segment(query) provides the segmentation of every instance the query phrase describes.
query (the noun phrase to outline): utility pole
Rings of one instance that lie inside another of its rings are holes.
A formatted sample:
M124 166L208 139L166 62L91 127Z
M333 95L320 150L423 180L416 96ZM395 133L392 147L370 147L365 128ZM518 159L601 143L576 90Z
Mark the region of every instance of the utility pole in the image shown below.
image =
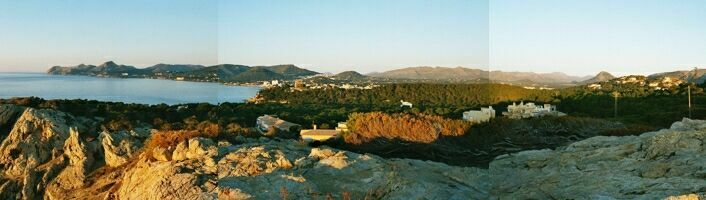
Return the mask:
M698 70L695 66L694 70L694 74L691 76L689 81L688 82L688 105L689 117L691 120L692 116L692 111L691 94L691 83L697 75L698 71Z
M614 98L614 117L617 118L618 114L618 98L620 95L621 94L617 91L614 91L612 94L612 95Z
M691 97L691 88L689 83L688 88L688 103L689 117L691 120L692 116L692 112Z

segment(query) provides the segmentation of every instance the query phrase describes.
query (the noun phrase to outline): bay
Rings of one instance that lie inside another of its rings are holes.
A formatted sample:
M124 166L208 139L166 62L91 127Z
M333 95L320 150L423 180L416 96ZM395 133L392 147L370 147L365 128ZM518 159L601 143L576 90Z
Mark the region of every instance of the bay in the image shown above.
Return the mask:
M0 98L6 99L14 97L25 97L34 96L46 99L84 99L104 101L147 104L158 104L163 103L171 105L186 103L206 103L217 104L225 102L242 102L256 95L260 88L252 86L232 86L214 83L176 81L171 80L106 78L83 76L71 76L49 75L41 73L0 73Z

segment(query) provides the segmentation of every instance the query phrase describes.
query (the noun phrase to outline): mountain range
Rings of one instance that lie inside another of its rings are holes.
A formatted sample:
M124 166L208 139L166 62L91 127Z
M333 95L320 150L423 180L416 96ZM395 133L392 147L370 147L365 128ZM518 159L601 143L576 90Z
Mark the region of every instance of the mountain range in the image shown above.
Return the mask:
M460 81L488 81L499 82L522 83L558 84L565 83L577 82L589 79L590 77L585 77L571 76L560 72L548 73L520 72L489 71L478 69L473 69L461 67L450 68L446 67L410 67L378 73L374 73L368 74L368 76L381 78L400 79L427 80Z
M175 79L183 78L185 80L219 82L244 82L248 83L261 81L278 80L291 80L314 76L321 73L298 67L290 64L269 66L252 66L228 64L222 64L210 66L183 64L159 64L144 68L138 68L133 66L116 64L113 60L97 65L87 65L83 64L68 67L56 66L49 69L46 73L56 75L76 75L143 78L152 77ZM573 76L558 72L549 73L493 71L460 67L408 67L382 72L375 72L364 75L354 71L345 71L330 77L337 80L360 81L415 82L462 82L466 83L483 82L490 82L509 83L521 85L544 85L562 87L560 86L581 85L612 80L616 77L607 72L603 71L594 76ZM678 71L659 73L647 76L650 79L654 79L666 77L699 83L706 82L706 69L692 71Z

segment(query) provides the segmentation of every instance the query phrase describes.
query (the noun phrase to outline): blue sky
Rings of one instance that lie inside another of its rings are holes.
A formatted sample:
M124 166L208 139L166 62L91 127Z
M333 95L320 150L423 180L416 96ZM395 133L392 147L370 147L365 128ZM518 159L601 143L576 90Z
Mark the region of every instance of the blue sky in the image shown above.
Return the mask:
M698 0L490 0L443 0L437 1L415 0L356 1L330 0L242 0L220 1L168 0L134 1L96 1L82 0L64 1L34 0L22 1L0 0L0 71L43 71L53 65L97 64L109 60L142 67L159 63L188 63L208 65L222 63L254 65L295 64L319 71L334 72L353 70L364 72L381 71L410 66L455 66L508 71L563 72L576 75L588 75L603 70L618 74L641 74L706 66L706 1Z
M559 71L574 74L592 74L602 70L618 74L642 74L697 67L706 67L706 1L700 0L522 0L492 0L490 6L490 64L493 69L508 70L538 71L542 72Z
M222 1L219 5L219 34L219 57L222 62L258 65L289 63L302 65L324 71L342 71L354 69L364 72L379 71L409 66L429 65L434 66L454 66L487 67L488 59L488 1L455 0L433 1L398 0L375 1L371 0L353 1L307 0L299 1L265 0L263 1Z
M201 1L171 0L155 0L145 1L129 0L125 1L83 0L60 1L46 0L30 0L24 1L0 0L0 71L43 71L54 65L98 64L108 60L139 66L151 65L162 62L169 63L194 63L213 64L218 62L217 43L217 4Z

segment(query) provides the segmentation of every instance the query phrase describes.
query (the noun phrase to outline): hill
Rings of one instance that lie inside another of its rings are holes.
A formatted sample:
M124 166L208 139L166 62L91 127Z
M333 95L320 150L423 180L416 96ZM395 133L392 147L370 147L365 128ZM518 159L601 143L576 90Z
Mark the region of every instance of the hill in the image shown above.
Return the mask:
M254 68L263 68L281 75L285 77L292 78L310 76L315 75L320 73L312 71L306 69L300 68L294 65L288 64L289 65L285 65L263 66L259 66Z
M602 82L608 81L613 79L616 78L616 77L609 73L604 71L602 71L592 78L584 81L581 81L580 84L588 84Z
M252 82L259 81L272 80L287 79L284 75L273 72L264 68L250 68L248 70L231 77L227 80L229 81L238 82Z
M661 79L665 77L669 77L669 78L681 80L685 82L694 82L698 84L701 84L706 82L706 69L698 69L694 70L686 70L678 71L666 72L654 74L648 76L648 79Z
M228 80L237 75L250 69L250 67L242 65L222 64L220 65L210 66L205 68L185 73L184 75L205 76L210 76L214 74L218 76L222 80Z
M59 75L122 75L122 73L140 73L141 71L133 66L119 65L112 61L109 61L104 63L97 66L93 65L89 65L81 64L77 66L71 67L67 67L55 66L51 68L47 71L48 74Z
M160 73L181 72L185 72L192 71L204 68L204 66L200 65L192 65L188 64L184 65L176 64L162 64L162 63L143 69L147 71L155 73Z
M368 77L355 71L345 71L335 75L334 78L340 80L358 80L365 79Z

